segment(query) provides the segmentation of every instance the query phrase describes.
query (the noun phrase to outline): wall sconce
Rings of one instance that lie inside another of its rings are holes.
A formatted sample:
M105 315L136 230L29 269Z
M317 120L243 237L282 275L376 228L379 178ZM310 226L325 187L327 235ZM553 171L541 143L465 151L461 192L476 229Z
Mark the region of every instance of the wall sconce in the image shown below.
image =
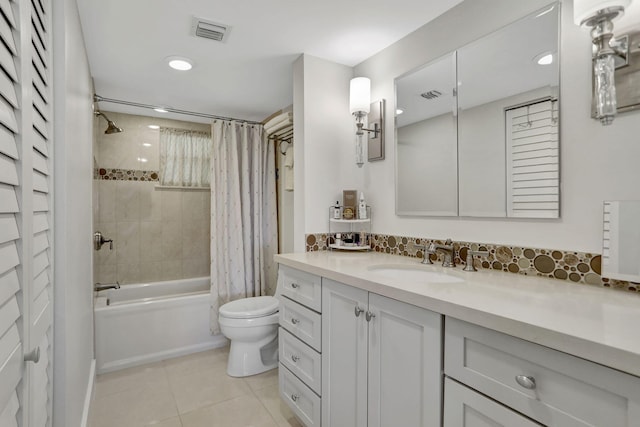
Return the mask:
M629 37L617 39L613 37L613 20L622 15L632 0L574 0L574 21L577 25L591 27L591 35L594 46L593 61L593 76L594 82L593 95L595 107L594 117L600 120L602 125L608 125L612 123L617 112L617 101L615 79L616 61L622 65L627 65L629 60Z
M384 159L384 99L373 103L370 100L370 79L363 77L355 77L350 82L350 111L355 116L357 129L356 134L356 163L358 167L362 167L364 163L364 147L365 131L367 134L367 157L369 161ZM364 128L364 118L367 117L368 126L374 129Z

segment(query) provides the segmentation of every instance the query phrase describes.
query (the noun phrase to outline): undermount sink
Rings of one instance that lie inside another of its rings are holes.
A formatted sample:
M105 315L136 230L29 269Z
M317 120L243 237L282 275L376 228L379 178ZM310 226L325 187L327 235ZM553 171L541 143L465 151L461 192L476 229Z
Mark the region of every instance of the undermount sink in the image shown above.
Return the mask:
M382 277L404 281L431 283L462 283L464 280L453 275L430 271L425 268L410 266L375 265L368 267L368 270Z

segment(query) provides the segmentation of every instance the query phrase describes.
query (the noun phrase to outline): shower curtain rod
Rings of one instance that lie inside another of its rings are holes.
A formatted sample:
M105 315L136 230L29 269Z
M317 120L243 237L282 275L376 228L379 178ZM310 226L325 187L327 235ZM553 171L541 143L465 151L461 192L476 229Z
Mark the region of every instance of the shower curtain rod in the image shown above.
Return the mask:
M262 123L254 121L229 117L226 117L191 111L176 109L169 107L160 107L169 112L180 114L227 121L234 121L251 124L262 125ZM94 102L104 102L124 105L148 109L160 108L159 106L139 103L129 101L107 98L94 94Z

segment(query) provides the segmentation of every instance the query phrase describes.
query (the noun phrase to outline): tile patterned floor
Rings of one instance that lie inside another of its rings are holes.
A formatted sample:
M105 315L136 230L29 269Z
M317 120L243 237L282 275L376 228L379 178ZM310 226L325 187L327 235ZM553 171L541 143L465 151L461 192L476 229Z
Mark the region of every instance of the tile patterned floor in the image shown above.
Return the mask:
M258 375L244 378L233 378L226 375L226 366L228 347L218 349L140 366L97 376L95 396L91 409L91 427L269 427L303 427L280 399L278 393L278 369Z

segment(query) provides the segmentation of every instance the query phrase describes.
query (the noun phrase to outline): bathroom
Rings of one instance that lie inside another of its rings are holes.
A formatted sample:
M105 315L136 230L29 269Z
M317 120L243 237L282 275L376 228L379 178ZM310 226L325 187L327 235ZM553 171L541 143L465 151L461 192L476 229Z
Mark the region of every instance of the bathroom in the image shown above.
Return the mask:
M362 34L350 34L350 42L322 43L333 48L335 56L311 48L290 53L277 68L290 77L281 93L253 93L255 109L245 113L232 101L233 91L221 90L217 98L173 106L184 110L261 121L280 109L292 108L294 127L293 192L281 191L281 225L281 252L301 256L324 249L330 228L328 210L346 189L362 191L371 210L371 232L376 251L366 254L330 252L348 263L360 255L397 255L393 264L420 263L409 243L452 240L458 249L470 245L496 250L490 260L477 259L480 274L513 275L515 288L539 273L549 275L565 266L577 267L561 278L540 281L540 298L558 293L558 298L593 292L609 302L606 310L595 311L583 328L611 337L618 351L609 361L582 340L549 335L533 329L495 326L494 320L478 319L481 326L545 346L638 378L639 352L628 342L639 342L636 330L610 331L625 319L634 323L638 297L634 280L601 283L599 257L602 253L604 200L640 200L636 162L640 151L636 137L639 127L638 112L621 112L608 127L591 118L592 58L589 31L574 24L573 0L560 1L560 215L551 219L398 215L396 209L395 80L549 5L551 1L468 0L449 2L387 43L352 62L338 56L339 46L357 46ZM105 50L96 51L85 20L92 17L84 1L67 0L48 6L52 13L52 100L51 137L62 142L50 150L51 201L56 214L49 216L50 306L51 326L40 345L26 332L18 334L26 344L16 352L1 353L34 359L33 349L40 347L47 364L25 364L19 375L1 376L2 384L15 383L15 392L0 393L0 403L22 421L10 425L85 426L104 400L118 407L118 425L142 425L154 421L166 426L215 425L313 425L294 420L289 403L278 399L278 371L234 381L225 375L228 347L215 343L208 349L146 364L128 378L115 372L96 376L93 283L121 285L208 276L209 247L194 230L208 226L208 191L179 189L155 189L155 182L98 179L102 169L157 170L157 158L145 156L144 146L126 154L133 164L106 161L114 158L113 144L135 135L137 144L157 141L157 131L147 125L205 130L212 121L187 115L161 116L147 109L102 102L96 105L125 132L105 136L106 121L92 113L93 94L152 105L172 105L159 92L148 96L109 85L107 66L103 71L90 62L101 54L107 60L117 56L118 39L135 37L122 34L104 43ZM355 165L355 122L349 107L349 81L359 75L371 79L371 101L386 99L384 159ZM42 232L39 209L38 214L17 216L22 231L0 234L3 252L11 240L19 242L16 259L30 259L32 248L42 248L40 239L28 237ZM49 373L42 400L23 402L29 388L20 378L40 378ZM343 11L351 23L367 22L366 4L357 4ZM98 229L117 249L109 253L108 243L98 252L91 250L91 238ZM16 283L38 267L38 262L8 262L18 273ZM150 46L159 65L168 54L197 55L171 44L171 52ZM133 18L115 7L106 6L105 22L117 18L130 25ZM186 91L188 86L177 73L169 76L167 90ZM2 181L1 191L25 178L26 189L39 183L23 174ZM625 15L636 28L640 25L637 0L630 4ZM2 289L14 289L14 276L2 271L0 301L6 301ZM242 26L229 22L233 29L222 49L233 47L233 37L244 33ZM216 18L209 6L201 6L184 14ZM349 280L318 268L314 271L325 279L349 284ZM416 304L445 315L454 315L443 304L440 310L417 298ZM149 398L138 405L126 404L143 388ZM166 387L174 380L182 391L179 403ZM31 194L17 192L21 206L32 207ZM2 159L33 158L26 152L14 155L2 150ZM279 256L278 263L295 269L293 258ZM517 264L520 274L494 272ZM100 389L101 378L110 378L112 390ZM517 413L527 413L516 403L505 403ZM247 82L261 79L254 72L243 75ZM468 291L482 300L483 286ZM145 418L143 407L150 407L157 417ZM366 33L382 32L384 16L378 25ZM26 6L7 2L17 14ZM259 421L242 417L254 409ZM207 393L218 394L215 404L205 398ZM264 107L261 98L274 99L274 103ZM461 271L466 257L455 258ZM137 242L120 249L128 237ZM142 68L137 77L141 81L148 77ZM30 414L39 404L47 410ZM614 33L625 23L615 20ZM555 425L527 415L539 424ZM15 298L31 297L28 289ZM14 210L2 215L3 225ZM29 417L46 417L41 424ZM118 221L131 227L118 230ZM401 301L407 296L386 294ZM385 296L381 287L370 291ZM145 227L155 230L147 235L141 231ZM582 260L570 265L573 256ZM608 285L622 289L600 289ZM376 415L369 414L370 426Z

